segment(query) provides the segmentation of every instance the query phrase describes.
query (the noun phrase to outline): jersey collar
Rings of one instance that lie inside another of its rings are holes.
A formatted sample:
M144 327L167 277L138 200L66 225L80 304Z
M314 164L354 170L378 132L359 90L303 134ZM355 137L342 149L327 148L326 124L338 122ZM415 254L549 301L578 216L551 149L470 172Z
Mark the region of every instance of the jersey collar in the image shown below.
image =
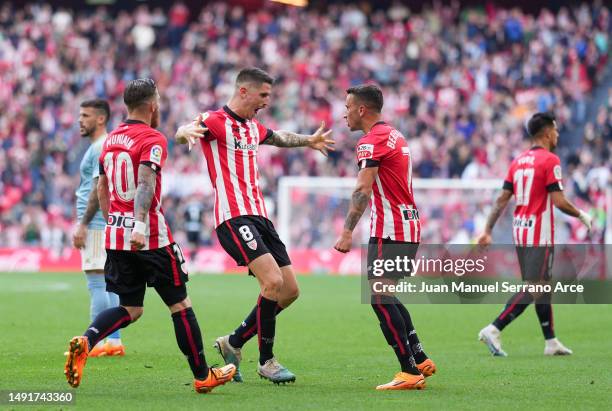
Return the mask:
M230 109L226 104L224 107L223 105L223 110L233 118L238 121L242 123L245 123L246 121L247 120L241 117L236 113Z
M530 150L545 149L542 146L536 145L534 147L533 145L530 149Z
M146 124L145 122L138 120L131 119L127 119L122 123L127 124Z

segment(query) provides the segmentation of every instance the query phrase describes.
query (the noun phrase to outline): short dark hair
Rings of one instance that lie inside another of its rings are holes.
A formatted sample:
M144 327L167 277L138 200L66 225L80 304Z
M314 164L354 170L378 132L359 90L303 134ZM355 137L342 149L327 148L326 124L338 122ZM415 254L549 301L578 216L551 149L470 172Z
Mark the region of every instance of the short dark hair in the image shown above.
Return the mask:
M347 94L351 94L358 100L367 107L374 110L379 113L382 111L383 106L384 102L383 95L381 89L377 86L373 84L363 84L348 88L346 91Z
M535 137L543 130L548 127L554 127L556 118L553 113L549 112L538 112L531 117L527 124L527 132L531 138Z
M93 108L104 114L105 118L105 124L109 122L110 116L110 108L109 104L106 100L102 99L93 99L84 101L80 105L80 107L85 108Z
M149 78L143 78L139 79L131 80L127 85L124 91L123 96L124 102L130 111L151 100L156 95L157 89L155 82Z
M248 68L241 69L236 78L236 85L247 83L253 83L260 84L264 83L273 84L274 82L274 78L270 76L267 72L262 69L255 67L248 67Z

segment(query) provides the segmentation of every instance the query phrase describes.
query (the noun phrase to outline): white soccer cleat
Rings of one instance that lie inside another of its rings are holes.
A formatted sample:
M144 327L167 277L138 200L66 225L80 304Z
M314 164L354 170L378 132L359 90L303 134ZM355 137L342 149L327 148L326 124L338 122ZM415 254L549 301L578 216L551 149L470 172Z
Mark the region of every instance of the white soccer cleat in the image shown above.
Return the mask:
M290 382L295 382L296 377L293 373L283 366L273 357L265 362L263 366L258 363L258 367L257 372L261 378L266 379L272 382L277 385L281 383L284 384Z
M229 342L229 335L228 335L217 338L215 341L214 348L216 348L224 360L226 365L230 364L234 364L236 367L236 371L233 376L234 382L241 382L243 381L241 373L239 368L242 357L241 354L241 349L233 347Z
M556 338L551 338L553 339L546 340L545 343L544 355L550 356L561 355L569 355L574 354L572 350L566 347Z
M507 357L507 353L501 349L501 333L499 329L493 325L489 324L480 331L478 335L478 339L484 343L487 347L493 356Z

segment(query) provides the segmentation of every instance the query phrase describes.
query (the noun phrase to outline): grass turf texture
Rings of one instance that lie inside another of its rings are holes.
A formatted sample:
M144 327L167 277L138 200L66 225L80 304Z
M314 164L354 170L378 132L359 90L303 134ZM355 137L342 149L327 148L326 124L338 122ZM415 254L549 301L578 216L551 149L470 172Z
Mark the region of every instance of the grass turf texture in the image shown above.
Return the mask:
M297 383L279 387L256 376L257 343L255 338L244 347L242 370L245 382L228 384L207 395L198 395L193 391L191 373L176 344L169 313L154 291L148 290L143 318L121 332L128 353L125 358L96 358L88 360L81 387L75 390L69 388L62 373L67 340L84 331L89 322L89 300L84 276L76 274L0 274L0 325L2 340L0 359L0 390L53 391L72 390L77 401L72 409L203 409L347 409L528 409L535 405L539 409L603 409L608 407L612 385L612 312L609 306L555 306L556 330L561 340L576 353L570 357L544 357L542 336L534 309L530 308L503 332L504 349L510 354L508 358L492 358L483 344L476 341L476 334L503 308L498 305L414 305L409 308L425 349L438 366L438 374L427 380L428 387L422 391L376 392L374 386L389 381L399 369L394 354L383 338L370 306L360 304L359 278L305 276L300 278L302 297L278 318L275 352L280 361L297 374ZM194 276L189 283L189 292L204 335L208 364L221 363L219 355L211 347L215 338L232 330L254 306L257 293L257 282L245 276Z

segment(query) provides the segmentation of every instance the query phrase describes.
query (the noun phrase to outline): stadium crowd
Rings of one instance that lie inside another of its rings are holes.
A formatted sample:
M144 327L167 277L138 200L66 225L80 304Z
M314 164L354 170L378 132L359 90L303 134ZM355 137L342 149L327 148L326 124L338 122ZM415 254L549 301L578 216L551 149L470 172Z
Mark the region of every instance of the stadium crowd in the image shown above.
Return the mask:
M88 143L79 136L77 121L79 102L94 97L108 98L113 112L108 129L115 127L125 115L121 96L126 81L148 75L156 80L162 97L162 131L170 138L178 126L200 112L226 104L238 69L249 64L263 67L277 79L271 105L259 118L269 128L311 133L322 120L333 128L338 150L327 158L310 150L262 147L258 153L261 184L272 208L281 175L355 176L354 146L357 136L349 133L343 119L345 88L355 84L373 80L383 87L385 98L384 116L407 136L413 157L414 177L502 178L512 157L525 146L523 122L534 111L554 110L564 132L587 120L587 104L607 69L612 21L609 10L599 0L552 12L545 9L533 16L517 9L436 7L415 13L397 3L385 10L368 10L352 5L331 5L323 11L271 5L253 14L215 2L195 12L177 2L168 10L150 9L144 4L132 12L111 13L107 8L75 12L36 2L17 8L5 3L0 8L0 242L4 246L39 245L58 248L68 244L75 216L74 192L78 184L78 164ZM596 215L596 236L602 237L606 218L605 191L610 185L612 137L612 87L606 105L600 107L595 122L587 122L583 131L562 134L578 147L563 157L570 195ZM186 182L179 177L206 174L202 153L190 153L170 140L165 209L178 242L188 239L203 245L214 244L212 198L207 177ZM296 219L292 227L293 246L329 246L336 233L328 228L341 224L342 212L333 207L300 204L297 215L314 217ZM425 241L451 241L460 230L468 238L474 235L485 209L484 203L473 209L458 203L428 209L426 198L416 200L430 220L459 212L451 224L433 225ZM566 235L578 241L585 236L575 229Z

